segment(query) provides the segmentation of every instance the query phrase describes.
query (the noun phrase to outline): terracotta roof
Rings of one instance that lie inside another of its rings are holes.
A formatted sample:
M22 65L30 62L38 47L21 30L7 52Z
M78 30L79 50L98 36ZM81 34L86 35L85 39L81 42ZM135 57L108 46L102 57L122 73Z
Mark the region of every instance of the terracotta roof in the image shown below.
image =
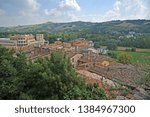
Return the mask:
M61 48L63 46L55 44L51 44L43 47L42 48L54 49Z
M73 45L73 46L84 47L88 47L88 44L82 43L76 43L74 44Z

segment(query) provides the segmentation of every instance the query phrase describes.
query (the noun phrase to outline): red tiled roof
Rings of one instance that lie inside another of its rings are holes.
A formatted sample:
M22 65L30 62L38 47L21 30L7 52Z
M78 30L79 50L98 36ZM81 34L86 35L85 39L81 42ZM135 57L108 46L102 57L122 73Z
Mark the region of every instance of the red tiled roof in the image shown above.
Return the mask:
M88 44L84 43L74 43L73 46L84 47L88 47Z
M55 49L62 47L63 46L55 44L51 44L43 47L42 48Z

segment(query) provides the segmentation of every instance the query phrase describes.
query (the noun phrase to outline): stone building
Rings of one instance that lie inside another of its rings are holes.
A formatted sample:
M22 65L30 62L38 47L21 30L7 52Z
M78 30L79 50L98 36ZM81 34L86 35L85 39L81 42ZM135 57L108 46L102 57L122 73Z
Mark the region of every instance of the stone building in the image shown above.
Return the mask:
M44 41L44 34L36 34L36 40L39 41Z
M15 41L17 41L17 46L26 46L31 44L35 42L35 39L33 35L31 34L29 35L15 35L10 37L10 40Z
M11 40L9 39L11 38L0 38L0 45L5 46L17 46L17 41Z
M83 55L81 54L74 54L74 55L70 57L70 60L73 67L76 68L78 64L78 62Z

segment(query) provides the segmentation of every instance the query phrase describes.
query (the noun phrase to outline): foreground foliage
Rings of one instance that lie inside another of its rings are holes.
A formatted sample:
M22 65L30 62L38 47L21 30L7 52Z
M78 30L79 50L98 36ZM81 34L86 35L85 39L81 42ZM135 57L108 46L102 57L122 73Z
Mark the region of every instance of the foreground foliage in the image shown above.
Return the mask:
M11 50L5 49L7 48L0 47L0 99L55 99L61 99L59 100L66 99L106 99L105 92L101 89L99 89L97 84L87 84L78 76L77 75L75 71L71 66L70 62L69 61L65 55L59 52L55 52L52 54L50 59L48 58L41 58L33 62L26 59L25 55L21 53L17 54L16 54Z

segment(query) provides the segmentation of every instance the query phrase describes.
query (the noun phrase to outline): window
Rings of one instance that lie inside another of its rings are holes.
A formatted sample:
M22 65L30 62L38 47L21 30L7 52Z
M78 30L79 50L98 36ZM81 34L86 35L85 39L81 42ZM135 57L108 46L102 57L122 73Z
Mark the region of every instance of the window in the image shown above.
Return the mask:
M74 58L72 58L72 62L74 62Z

